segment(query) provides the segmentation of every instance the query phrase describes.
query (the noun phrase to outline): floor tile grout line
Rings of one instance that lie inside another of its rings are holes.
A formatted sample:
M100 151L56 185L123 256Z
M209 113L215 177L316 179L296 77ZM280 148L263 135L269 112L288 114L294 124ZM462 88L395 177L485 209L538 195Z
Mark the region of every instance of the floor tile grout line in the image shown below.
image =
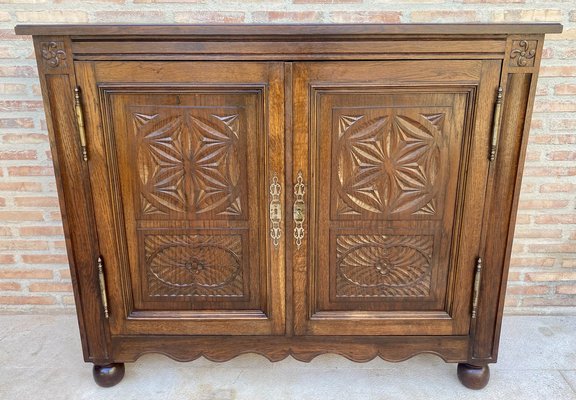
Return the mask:
M574 386L568 378L564 375L564 371L567 371L565 370L559 370L560 374L565 381L566 381L569 387L570 387L574 394L576 394L576 386Z
M546 395L551 389L556 395L548 398L565 398L576 399L576 381L573 377L576 372L576 368L573 363L571 363L574 347L564 345L560 346L559 343L572 344L575 338L571 333L568 337L565 332L573 332L573 329L566 330L567 327L571 329L572 321L576 324L576 316L566 318L560 317L560 319L550 321L550 323L546 322L548 316L538 317L530 318L531 322L526 325L531 329L529 331L517 330L513 331L519 335L528 332L538 334L540 326L545 326L549 328L551 332L558 332L558 336L554 337L554 335L543 335L540 338L543 342L534 342L546 346L550 346L554 349L562 350L562 353L557 353L555 358L554 353L550 353L550 357L551 365L544 366L539 362L533 364L541 366L539 367L517 369L519 368L513 366L511 361L502 359L504 363L500 364L499 363L495 364L494 375L497 376L499 371L498 370L507 376L515 376L519 378L526 375L525 371L537 381L540 380L539 376L542 375L551 379L551 382L556 382L556 384L543 388L541 392L537 390L537 393L533 396L542 395ZM344 376L342 373L346 374L347 366L332 366L321 363L315 367L308 367L310 364L305 365L300 368L293 365L285 367L281 366L276 373L271 375L273 377L280 377L285 376L285 373L293 368L297 371L297 376L307 378L315 373L336 372L340 370L339 374L333 376ZM160 361L164 372L171 375L174 374L173 369L185 369L185 374L183 375L187 380L194 376L195 367L192 367L191 363L184 364L180 363L175 364L173 363L165 367L165 362L171 359L156 357L159 355L150 355L155 358L148 360L141 360L139 370L143 371L152 376L152 373L148 366L152 365L156 362ZM376 359L377 364L378 366L349 370L349 372L355 376L363 377L366 370L368 373L365 378L371 381L376 379L380 376L384 376L387 379L392 379L389 371L397 370L397 368L392 368L392 365L396 367L403 364L410 364L410 360L401 364L389 363ZM36 325L43 327L41 332L46 332L54 330L58 326L62 325L62 321L66 320L70 327L70 335L65 337L69 338L73 336L78 347L73 354L71 350L66 352L69 356L77 357L79 349L78 338L74 317L69 320L67 315L62 315L61 318L57 318L51 323ZM230 386L226 386L225 389L236 386L233 383L244 379L243 375L244 371L248 371L251 367L247 369L245 367L251 363L242 362L235 366L236 371L230 371L230 374L222 375L227 377L232 384ZM427 357L431 355L426 355L426 359L421 359L418 361L426 361L429 363L422 369L420 369L420 364L418 364L419 371L423 372L427 370L428 367L435 369L437 366L447 370L449 374L452 372L447 369L452 367L454 365L450 365L446 368L444 363L436 365L436 363L439 359L435 357ZM93 389L93 387L87 385L92 384L90 377L90 365L85 366L82 364L79 358L75 358L76 364L70 369L77 370L81 364L85 373L82 378L81 382L85 383L86 387ZM9 331L17 332L21 328L25 328L29 335L25 336L31 338L36 337L30 333L39 333L34 329L30 328L28 324L18 323L14 329L8 328ZM211 364L208 367L209 371L206 371L206 374L210 374L217 369L230 369L225 364ZM170 386L168 392L163 394L168 398L172 398L178 396L173 393L179 393L176 386ZM507 341L503 341L503 345L518 341L522 342L528 338L519 336L519 339ZM13 339L25 339L20 335L15 334L10 336L10 344L16 343L11 340ZM53 353L47 350L49 346L45 346L41 353L46 356L51 356ZM268 363L262 366L263 369L267 370L279 364L274 364ZM56 341L45 342L51 346L57 343L65 343L61 340ZM402 369L396 372L403 374L407 374L409 373L407 369L402 368ZM8 398L8 395L3 395L3 388L0 388L0 398ZM186 388L196 390L198 387L188 384L187 383ZM238 393L242 394L241 398L245 398L243 395L250 392L243 389ZM259 356L257 360L259 365L266 359ZM126 381L125 383L135 384L137 388L140 383L135 383L133 378L131 382ZM201 363L198 367L203 370L208 366ZM509 396L509 400L520 398L515 395ZM90 397L67 397L70 398L81 398L88 400ZM539 384L544 384L548 381L546 379L541 380ZM26 346L28 350L32 351L34 349L29 349L30 342L28 342ZM383 374L371 374L371 372L378 372L379 370ZM331 376L327 376L323 382L329 382L328 380ZM37 364L30 369L37 370ZM451 376L456 384L455 374ZM384 368L384 364L391 367L390 369ZM265 387L273 388L274 385L269 385ZM406 365L408 369L412 368L413 366ZM500 365L505 368L500 369L497 367ZM534 398L529 395L524 398ZM558 331L557 327L564 327ZM561 354L566 357L557 357ZM502 353L512 355L510 352ZM468 398L481 398L472 396ZM332 357L329 362L329 363L333 362ZM561 379L556 373L560 373ZM251 382L251 378L245 382ZM201 358L202 362L207 360ZM133 377L138 376L138 374L134 374ZM33 321L38 322L34 317ZM48 336L40 335L43 337L50 337ZM5 368L0 368L3 372ZM209 378L207 382L212 382ZM502 384L503 380L500 380L500 384ZM245 388L241 384L240 388ZM514 349L518 350L517 345ZM496 384L495 379L492 383ZM487 390L490 390L490 383L489 386ZM29 369L27 366L23 368ZM419 376L423 376L423 374L419 374ZM438 376L446 376L441 374ZM536 385L533 389L537 389ZM120 386L117 390L121 390ZM469 397L461 397L465 399ZM537 397L541 399L545 397ZM531 360L536 360L536 357ZM513 326L516 322L514 320ZM2 359L1 354L0 355L0 359ZM28 316L22 316L27 318ZM507 373L513 373L510 375ZM360 395L360 393L354 395ZM562 340L557 340L559 338ZM61 399L66 399L65 397Z
M574 394L576 394L576 387L572 385L572 384L564 374L564 371L566 370L558 370L560 374L564 380L568 385L570 387Z

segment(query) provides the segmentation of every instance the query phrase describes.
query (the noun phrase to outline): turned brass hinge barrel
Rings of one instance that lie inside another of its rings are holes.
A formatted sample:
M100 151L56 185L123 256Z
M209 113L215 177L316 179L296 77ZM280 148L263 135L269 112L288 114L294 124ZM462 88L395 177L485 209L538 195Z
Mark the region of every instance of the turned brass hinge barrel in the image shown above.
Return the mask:
M83 160L88 161L87 147L86 140L86 136L84 123L83 112L82 104L80 98L80 88L76 87L74 90L74 100L76 117L82 153Z
M476 264L474 282L473 296L472 305L472 318L475 319L477 315L479 296L481 278L482 268L482 258L478 257Z
M494 111L494 116L491 141L489 156L489 161L494 161L496 156L497 149L500 132L501 124L501 114L503 91L502 86L498 88L498 89Z
M103 261L101 257L98 257L97 263L99 284L101 296L101 300L105 318L108 319L109 317L109 313L107 297L106 285L105 281Z

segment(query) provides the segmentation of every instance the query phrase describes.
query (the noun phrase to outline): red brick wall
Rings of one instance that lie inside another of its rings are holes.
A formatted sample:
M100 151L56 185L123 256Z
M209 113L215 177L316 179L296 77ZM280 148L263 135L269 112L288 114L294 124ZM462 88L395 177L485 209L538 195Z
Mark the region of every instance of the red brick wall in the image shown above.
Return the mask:
M17 23L280 23L288 22L343 23L378 22L382 23L437 22L518 22L541 21L562 22L566 27L563 35L550 35L547 39L530 140L509 282L507 313L576 313L576 5L573 0L210 0L87 0L81 2L70 0L0 0L0 311L61 311L72 308L73 302L43 111L30 38L13 36L13 26Z

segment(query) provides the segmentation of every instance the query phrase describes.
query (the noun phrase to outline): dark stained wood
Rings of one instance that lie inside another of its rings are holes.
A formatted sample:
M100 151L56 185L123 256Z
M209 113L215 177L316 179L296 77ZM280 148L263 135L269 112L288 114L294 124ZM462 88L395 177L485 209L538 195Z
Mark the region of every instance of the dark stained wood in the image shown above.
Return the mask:
M293 283L302 289L295 297L298 334L384 335L389 334L461 334L469 331L469 303L472 287L472 269L464 267L473 264L480 250L469 243L479 243L476 224L457 224L463 214L468 220L480 221L488 167L484 144L489 141L490 127L489 121L499 75L499 63L475 61L443 61L431 66L421 61L379 63L296 64L294 99L306 98L306 103L294 105L295 135L303 136L310 131L310 146L295 153L304 165L305 177L315 176L317 180L306 180L309 209L306 235L315 241L306 264L298 265ZM474 110L476 110L476 126L471 126ZM305 137L294 140L304 143Z
M104 387L110 387L114 386L120 382L123 378L125 373L125 365L122 363L111 363L113 364L101 365L94 365L93 370L93 377L95 381L99 386Z
M520 114L524 114L523 128L521 134L521 140L520 147L516 161L516 175L514 179L514 192L512 198L512 204L510 212L509 228L506 239L506 248L504 252L504 258L502 266L503 270L501 275L498 304L492 337L492 359L497 360L504 307L507 282L515 228L523 174L528 143L530 127L536 93L536 89L541 60L541 57L535 56L532 61L530 85L527 103L526 101L525 110L520 109ZM542 54L544 47L544 35L539 35L527 38L532 40L531 46L537 45L534 49L537 54ZM518 45L524 39L520 36L513 35L508 38L508 42L507 46L511 51L518 50ZM508 77L523 73L522 67L517 66L520 60L515 58L515 66L509 66ZM509 64L512 65L512 57Z
M284 305L283 249L270 244L267 225L268 186L273 175L283 177L283 65L264 63L245 64L213 63L209 72L201 63L151 63L140 66L136 76L130 63L78 62L79 86L99 89L93 95L100 101L100 111L87 109L87 132L92 141L104 147L95 147L95 152L106 156L91 159L92 184L104 193L95 197L96 215L104 234L100 239L108 276L112 333L187 334L271 334L284 332ZM99 114L105 116L100 130ZM111 225L117 229L106 230Z
M350 25L346 24L332 25L327 24L315 25L300 24L294 25L160 25L32 25L17 25L15 29L17 35L70 35L75 37L80 36L165 36L232 36L236 38L243 38L247 36L269 37L300 36L334 36L339 38L350 39L358 36L403 35L476 35L482 36L515 34L546 33L560 33L563 25L556 23L542 23L540 24L372 24Z
M484 388L487 384L489 380L490 376L490 371L488 365L478 366L463 363L459 363L457 367L457 375L461 383L465 386L470 389L478 390Z
M251 351L276 362L290 355L304 362L328 351L361 363L377 357L396 362L427 351L458 364L458 377L467 388L480 389L489 381L488 363L496 362L509 259L530 119L545 33L560 33L560 24L513 24L367 25L130 26L18 25L18 34L33 34L57 180L85 360L95 363L94 376L98 384L111 387L123 378L124 364L154 351L185 362L202 356L220 362ZM495 161L489 161L498 86L503 88L502 118ZM88 160L83 160L74 105L74 88L78 87L83 110ZM109 316L105 316L97 268L99 256L103 265ZM476 314L472 313L476 264L483 259Z
M34 39L43 97L47 118L47 123L65 236L78 319L81 334L84 359L88 361L106 363L109 359L109 337L108 326L103 317L97 280L97 259L99 252L91 199L91 189L89 185L89 175L86 164L82 161L74 108L73 92L75 80L69 37L44 37ZM43 50L51 50L47 53L43 54Z
M486 274L482 286L478 319L474 327L474 347L471 361L476 362L496 362L497 353L508 271L524 161L532 110L536 91L537 75L540 62L539 58L528 60L525 67L518 67L518 59L506 57L510 61L504 64L501 84L504 88L503 114L507 117L503 119L496 161L492 166L485 218L484 241ZM511 53L521 40L526 39L530 48L536 50L536 54L541 54L543 45L543 36L512 36L508 39L507 54Z
M294 332L294 303L292 299L294 298L294 287L293 283L294 275L294 264L293 237L291 229L294 225L293 220L293 214L294 194L290 187L289 189L284 191L285 211L285 223L284 225L286 233L284 237L285 251L286 256L285 261L285 282L286 298L285 302L286 308L285 322L286 326L285 335L289 337L293 336ZM293 93L292 89L293 85L293 63L288 61L285 65L285 81L284 94L285 92L284 107L285 112L284 119L285 133L284 154L285 166L284 170L285 180L285 184L294 182L294 176L290 167L293 163L293 122L292 118L293 114Z
M476 40L473 47L467 39L451 38L437 40L433 49L428 41L400 40L396 39L378 40L370 39L355 41L312 41L251 41L234 43L234 53L230 53L230 42L184 41L154 41L130 40L120 43L107 40L76 40L71 44L76 59L128 60L187 59L237 59L241 57L266 60L287 59L293 60L344 59L395 59L399 58L420 59L430 58L430 53L439 58L456 58L465 53L468 59L473 58L488 59L501 58L505 49L505 43L500 40ZM111 49L121 55L110 54Z
M469 338L465 336L370 336L358 337L330 336L270 337L265 340L257 336L209 336L205 337L183 336L147 336L131 336L115 337L112 342L116 359L122 362L131 362L148 353L160 353L178 361L191 361L200 357L219 362L227 361L242 354L251 353L259 354L273 361L279 361L290 356L300 361L307 362L322 354L329 353L338 354L356 362L366 362L378 357L393 362L402 361L422 353L435 354L447 362L461 362L466 356Z

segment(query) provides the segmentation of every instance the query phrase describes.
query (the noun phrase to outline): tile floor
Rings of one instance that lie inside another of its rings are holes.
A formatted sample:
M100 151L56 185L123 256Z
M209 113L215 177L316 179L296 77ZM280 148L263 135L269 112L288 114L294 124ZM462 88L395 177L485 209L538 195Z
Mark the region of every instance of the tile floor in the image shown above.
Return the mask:
M74 316L0 315L0 400L48 399L53 400L101 399L138 400L154 399L219 400L244 399L254 400L265 399L343 400L444 399L496 399L551 400L576 399L576 317L532 316L507 316L504 320L499 362L491 367L491 381L483 391L472 391L461 386L456 377L456 367L432 355L421 355L401 363L389 363L378 359L358 365L339 356L329 355L320 356L308 364L289 359L274 364L258 355L244 355L226 363L215 363L202 359L189 363L179 363L159 355L146 355L133 364L126 364L126 376L118 386L106 389L96 386L91 377L91 365L82 362L78 330Z

